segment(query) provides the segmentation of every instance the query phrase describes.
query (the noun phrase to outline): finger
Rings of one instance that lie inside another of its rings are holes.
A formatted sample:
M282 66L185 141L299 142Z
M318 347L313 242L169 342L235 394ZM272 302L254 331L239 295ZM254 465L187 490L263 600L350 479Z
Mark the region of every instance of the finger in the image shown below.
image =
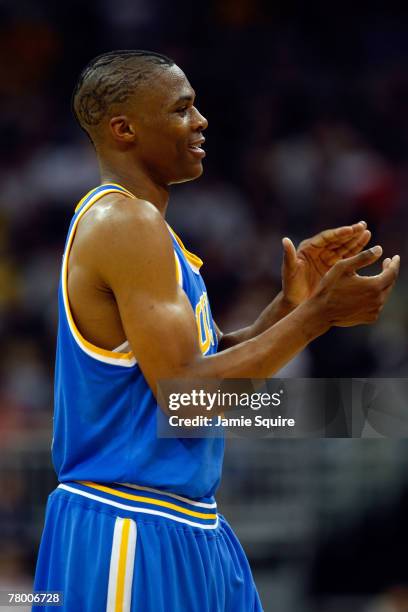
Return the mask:
M356 254L360 252L367 244L371 238L371 232L368 230L364 230L363 232L353 237L347 242L343 245L334 249L334 253L339 257L348 257Z
M397 255L392 258L385 271L386 272L387 272L391 269L394 273L394 283L397 278L399 274L400 266L400 257L401 256Z
M350 239L353 235L354 231L352 226L343 226L343 227L328 229L323 231L309 239L309 240L313 247L320 248L325 247L329 245L336 245L338 246Z
M321 254L321 258L325 264L330 266L340 259L349 257L358 253L364 248L371 238L371 232L368 230L364 230L363 233L353 237L346 243L339 247L338 248L334 244L332 249L329 245Z
M353 231L355 234L365 230L366 228L367 230L367 223L364 221L359 221L359 222L352 225Z
M360 235L366 229L367 225L365 221L361 221L350 226L344 226L337 228L332 228L321 232L308 240L304 241L306 243L310 243L313 247L318 248L326 247L330 248L342 245L350 240L355 238L356 235Z
M283 252L284 250L283 257L283 265L286 271L291 272L295 271L297 264L297 258L296 249L292 241L287 237L282 238Z
M392 271L397 275L398 275L400 266L400 257L401 256L397 255L390 258L386 258L383 263L383 271L378 275L378 278L382 278L387 271L388 273Z
M341 260L334 266L341 270L345 270L350 272L358 270L371 264L378 260L382 253L382 247L378 245L366 250L361 252L351 257Z
M360 228L366 229L367 228L367 224L366 221L362 220L363 221L359 221L359 222L352 225L353 229L353 230L357 231L361 231Z
M387 289L394 284L397 278L399 273L400 263L400 259L399 255L395 255L390 261L386 268L378 275L370 278L373 279L377 279L380 287L383 291Z
M381 293L383 305L388 299L388 297L392 290L396 282L398 276L394 276L391 281L389 281L387 285L383 288L382 287Z

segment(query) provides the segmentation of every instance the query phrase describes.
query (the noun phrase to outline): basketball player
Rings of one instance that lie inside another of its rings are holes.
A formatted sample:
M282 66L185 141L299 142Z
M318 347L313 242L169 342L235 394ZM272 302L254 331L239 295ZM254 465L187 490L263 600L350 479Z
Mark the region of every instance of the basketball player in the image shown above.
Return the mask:
M197 378L269 377L314 339L334 325L349 326L375 321L398 275L399 256L384 261L382 274L361 278L355 271L376 261L382 255L380 246L361 252L371 236L363 223L324 232L301 244L297 252L290 239L284 239L283 289L252 326L223 336L214 323L200 268L203 261L188 251L165 221L170 185L198 178L203 172L205 119L195 107L195 93L182 70L166 57L146 51L117 51L95 58L81 73L73 98L74 114L95 145L101 172L101 185L90 191L77 205L66 241L59 293L59 325L55 382L55 406L53 459L60 483L49 499L36 573L35 590L63 591L64 609L70 612L257 612L262 609L245 554L226 520L218 514L214 497L220 478L223 453L223 439L158 439L156 435L157 386L160 379Z

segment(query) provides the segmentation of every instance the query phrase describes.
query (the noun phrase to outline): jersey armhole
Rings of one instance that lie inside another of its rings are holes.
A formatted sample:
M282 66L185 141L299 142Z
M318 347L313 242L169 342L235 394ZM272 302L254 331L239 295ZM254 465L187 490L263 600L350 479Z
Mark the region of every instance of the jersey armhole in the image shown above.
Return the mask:
M70 251L72 246L78 224L83 215L91 208L91 206L103 196L113 192L119 192L128 197L135 197L122 188L118 189L119 186L113 185L95 193L90 192L80 202L76 209L77 213L77 217L71 227L63 257L63 262L61 276L61 285L63 301L63 307L71 333L79 347L88 355L99 361L113 365L117 365L125 367L132 367L137 364L134 355L132 351L126 352L121 352L117 349L124 349L125 343L111 351L97 346L85 339L79 330L76 324L71 311L68 294L68 264ZM86 199L88 199L85 205L81 208Z

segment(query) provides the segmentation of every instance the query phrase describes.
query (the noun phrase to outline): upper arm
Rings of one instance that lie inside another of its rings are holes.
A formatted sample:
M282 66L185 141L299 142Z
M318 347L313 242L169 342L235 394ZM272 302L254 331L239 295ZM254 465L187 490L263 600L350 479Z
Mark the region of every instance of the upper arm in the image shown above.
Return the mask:
M193 361L201 357L194 314L189 300L177 281L173 245L165 222L155 207L147 202L127 200L107 219L102 220L97 232L100 251L98 259L98 272L101 279L113 291L127 339L150 387L155 393L157 381L161 379L181 377L184 368Z

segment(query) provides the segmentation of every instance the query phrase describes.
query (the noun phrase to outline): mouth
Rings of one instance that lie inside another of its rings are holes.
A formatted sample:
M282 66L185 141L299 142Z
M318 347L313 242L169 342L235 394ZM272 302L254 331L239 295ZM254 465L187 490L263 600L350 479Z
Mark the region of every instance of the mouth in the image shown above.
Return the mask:
M204 150L201 146L205 141L205 137L201 137L201 138L195 141L188 144L188 150L196 157L201 158L205 157L206 154Z

